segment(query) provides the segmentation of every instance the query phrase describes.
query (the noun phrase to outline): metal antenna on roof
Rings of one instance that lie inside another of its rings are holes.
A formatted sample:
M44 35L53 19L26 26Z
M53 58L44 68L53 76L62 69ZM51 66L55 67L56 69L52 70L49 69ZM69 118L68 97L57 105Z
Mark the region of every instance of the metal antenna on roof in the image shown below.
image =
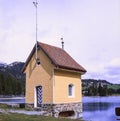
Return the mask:
M38 29L37 31L37 7L38 3L37 0L34 2L33 3L36 9L36 64L39 65L40 65L40 59L38 57L38 40L37 35L38 37L37 33Z
M62 40L61 45L62 43L62 48L64 51L64 44L63 37L61 37L61 42Z

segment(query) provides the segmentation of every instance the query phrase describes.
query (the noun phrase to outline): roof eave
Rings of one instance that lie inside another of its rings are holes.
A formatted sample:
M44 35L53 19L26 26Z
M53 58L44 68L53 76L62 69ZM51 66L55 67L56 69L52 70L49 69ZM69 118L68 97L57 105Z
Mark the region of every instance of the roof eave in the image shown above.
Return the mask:
M86 73L87 71L85 69L81 70L83 69L78 69L67 67L58 65L57 68L58 69L68 70L74 72L80 73L82 75Z

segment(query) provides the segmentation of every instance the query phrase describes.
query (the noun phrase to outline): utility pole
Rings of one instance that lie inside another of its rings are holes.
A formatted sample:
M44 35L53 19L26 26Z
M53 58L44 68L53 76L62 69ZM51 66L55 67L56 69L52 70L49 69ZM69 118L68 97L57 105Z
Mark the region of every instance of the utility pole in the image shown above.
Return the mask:
M36 9L36 64L39 65L40 65L40 59L38 57L38 30L37 25L38 27L37 20L37 7L38 3L37 0L34 2L33 3Z

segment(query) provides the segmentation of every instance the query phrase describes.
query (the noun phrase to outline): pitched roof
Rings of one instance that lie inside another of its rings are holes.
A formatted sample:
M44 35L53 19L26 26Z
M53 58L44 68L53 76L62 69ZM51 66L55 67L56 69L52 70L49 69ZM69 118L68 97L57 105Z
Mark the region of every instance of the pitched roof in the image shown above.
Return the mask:
M66 69L80 72L85 73L86 71L83 67L76 62L66 51L60 48L46 44L39 42L38 41L38 45L48 57L56 67L62 69ZM34 47L30 55L27 60L23 69L23 71L24 71L32 56L35 51L35 47Z

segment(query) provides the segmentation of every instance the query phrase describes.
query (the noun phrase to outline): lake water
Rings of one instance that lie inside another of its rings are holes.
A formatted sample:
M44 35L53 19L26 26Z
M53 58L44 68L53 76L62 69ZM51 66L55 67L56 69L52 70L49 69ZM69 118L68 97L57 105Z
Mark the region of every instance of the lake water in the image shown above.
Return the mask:
M120 96L111 96L107 97L83 97L83 119L85 119L87 121L116 121L116 117L117 118L115 114L115 107L120 107Z
M83 119L85 119L87 121L116 121L116 117L117 118L115 114L115 107L116 107L120 106L120 96L110 96L108 97L83 97ZM20 103L25 103L25 98L17 97L19 98L0 98L0 103L14 104L15 102L15 104Z
M0 103L9 104L16 104L25 103L25 98L23 97L16 97L12 98L0 98Z

